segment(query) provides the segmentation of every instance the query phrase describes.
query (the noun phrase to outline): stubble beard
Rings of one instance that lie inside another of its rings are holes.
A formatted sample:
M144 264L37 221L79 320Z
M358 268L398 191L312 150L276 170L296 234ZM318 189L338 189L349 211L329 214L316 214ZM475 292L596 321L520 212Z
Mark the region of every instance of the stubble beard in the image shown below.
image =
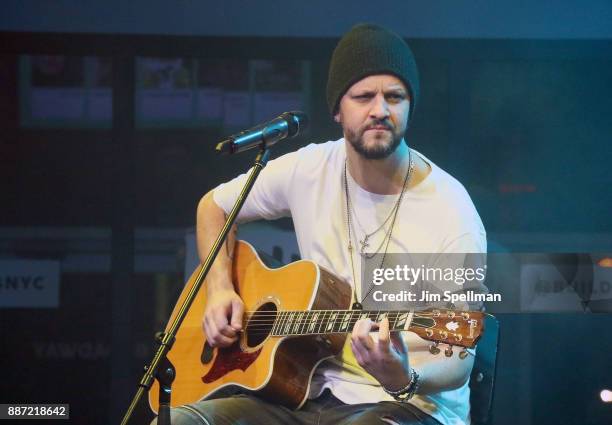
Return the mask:
M367 159L377 160L386 158L393 154L403 139L405 132L397 133L392 129L390 129L391 139L388 143L378 143L368 146L365 143L364 137L367 127L357 131L353 131L349 129L345 130L346 134L346 138L358 154Z

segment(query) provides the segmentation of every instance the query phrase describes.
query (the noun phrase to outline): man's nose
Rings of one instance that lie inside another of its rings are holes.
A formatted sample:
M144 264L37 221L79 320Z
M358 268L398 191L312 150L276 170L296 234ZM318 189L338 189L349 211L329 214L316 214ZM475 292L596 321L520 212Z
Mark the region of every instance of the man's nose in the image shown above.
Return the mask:
M385 95L378 94L373 101L374 103L370 112L372 118L381 119L386 119L389 115L389 111L388 104L384 96Z

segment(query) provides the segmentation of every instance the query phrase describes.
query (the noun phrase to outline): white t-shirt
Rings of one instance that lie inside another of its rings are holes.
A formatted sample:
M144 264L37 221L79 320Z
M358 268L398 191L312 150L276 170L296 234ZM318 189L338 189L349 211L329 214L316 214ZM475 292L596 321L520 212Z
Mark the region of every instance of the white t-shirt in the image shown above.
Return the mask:
M257 219L274 219L287 216L292 216L301 257L313 261L354 285L349 254L343 177L346 155L344 139L320 144L312 144L271 161L262 171L236 222L241 223ZM421 183L405 192L393 230L388 249L390 253L455 253L486 252L486 236L484 228L469 196L461 184L418 152L411 150L430 164L431 172ZM374 378L358 365L347 342L342 353L333 360L323 362L314 373L310 393L311 397L315 397L328 387L337 398L348 404L377 402L392 399ZM378 228L386 219L398 199L398 195L380 195L367 192L358 185L347 172L349 191L353 208L353 245L364 236L364 228L368 233ZM444 424L469 424L469 388L467 383L457 389L425 396L417 395L409 401ZM224 211L229 212L246 179L244 174L214 189L214 200ZM409 348L410 365L417 370L433 358L428 349L430 343L411 333L403 333ZM385 227L370 238L370 246L376 249L385 237ZM360 256L354 252L355 272L359 276ZM358 283L357 296L361 296Z

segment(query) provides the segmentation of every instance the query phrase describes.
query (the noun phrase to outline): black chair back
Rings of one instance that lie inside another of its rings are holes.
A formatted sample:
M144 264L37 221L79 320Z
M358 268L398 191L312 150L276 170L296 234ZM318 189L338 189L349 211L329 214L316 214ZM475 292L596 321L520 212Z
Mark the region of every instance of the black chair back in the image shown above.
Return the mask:
M477 345L475 361L470 380L470 392L471 420L473 425L483 425L489 423L491 416L491 408L493 400L497 354L498 348L499 326L498 320L494 316L487 315L484 323L485 329L483 334Z

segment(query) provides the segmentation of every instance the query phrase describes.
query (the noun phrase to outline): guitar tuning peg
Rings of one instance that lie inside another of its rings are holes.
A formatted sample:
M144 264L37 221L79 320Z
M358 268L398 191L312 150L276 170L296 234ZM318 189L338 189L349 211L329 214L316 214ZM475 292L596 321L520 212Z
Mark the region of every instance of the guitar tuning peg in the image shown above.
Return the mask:
M464 359L468 356L468 353L467 348L463 348L463 349L459 354L459 358L463 360Z
M435 355L439 354L440 350L438 347L438 342L436 342L431 345L430 344L429 350L431 354Z
M453 354L452 345L450 345L445 349L445 353L446 357L451 357Z

